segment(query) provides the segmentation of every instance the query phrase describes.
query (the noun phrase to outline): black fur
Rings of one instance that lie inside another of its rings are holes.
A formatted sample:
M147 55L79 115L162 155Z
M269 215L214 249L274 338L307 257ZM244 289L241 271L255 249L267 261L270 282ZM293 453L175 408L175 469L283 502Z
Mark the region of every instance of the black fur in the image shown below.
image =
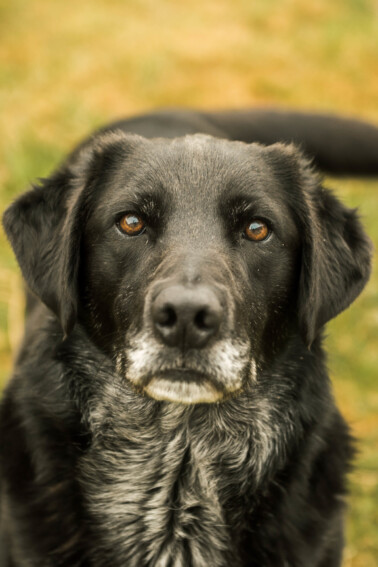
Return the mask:
M369 277L371 247L355 212L345 207L325 188L304 155L292 145L265 146L225 140L230 137L269 143L295 137L323 168L338 173L377 173L378 130L358 122L334 119L334 139L329 137L329 118L261 111L241 114L168 111L113 124L82 144L52 176L19 198L4 214L4 225L30 291L39 301L30 301L25 338L12 379L3 398L0 415L1 447L1 567L229 567L336 567L341 565L345 479L353 452L350 434L333 401L322 345L322 326L355 300ZM130 211L142 218L147 229L135 238L120 232L120 217ZM260 242L248 241L245 230L253 218L265 221L270 235ZM376 152L359 152L358 144L368 139ZM165 137L150 140L130 133ZM355 147L354 160L343 161ZM181 136L199 131L209 135ZM174 321L163 318L173 312Z

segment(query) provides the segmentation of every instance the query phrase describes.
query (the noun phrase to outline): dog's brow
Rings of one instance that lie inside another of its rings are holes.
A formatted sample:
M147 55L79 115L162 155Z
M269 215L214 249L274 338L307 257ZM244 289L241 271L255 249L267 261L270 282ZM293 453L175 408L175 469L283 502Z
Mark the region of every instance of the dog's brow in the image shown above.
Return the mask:
M133 189L135 190L118 191L114 194L110 196L109 200L105 203L99 206L97 210L99 211L112 209L118 212L136 210L143 214L148 218L152 217L158 221L166 206L164 197L161 190L153 192L151 191L142 191Z
M143 192L141 193L136 193L134 197L135 201L135 204L141 212L148 216L156 215L159 214L163 207L163 201L162 196L157 193L153 194L149 192Z
M243 194L239 195L235 195L229 198L226 208L221 202L219 206L221 212L227 211L227 216L236 219L249 214L264 214L268 216L272 215L277 207L277 204L267 195L262 196L260 195L248 195Z

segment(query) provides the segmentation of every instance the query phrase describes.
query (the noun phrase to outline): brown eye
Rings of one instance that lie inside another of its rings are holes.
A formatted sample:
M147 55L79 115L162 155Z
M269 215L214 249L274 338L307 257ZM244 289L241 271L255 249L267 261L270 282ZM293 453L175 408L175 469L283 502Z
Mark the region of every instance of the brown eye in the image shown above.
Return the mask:
M258 219L254 219L245 229L245 234L248 239L257 242L265 240L269 234L269 229L265 222Z
M144 231L145 227L144 221L142 219L139 215L132 213L128 213L123 215L118 222L118 226L121 231L129 236L136 236L140 234Z

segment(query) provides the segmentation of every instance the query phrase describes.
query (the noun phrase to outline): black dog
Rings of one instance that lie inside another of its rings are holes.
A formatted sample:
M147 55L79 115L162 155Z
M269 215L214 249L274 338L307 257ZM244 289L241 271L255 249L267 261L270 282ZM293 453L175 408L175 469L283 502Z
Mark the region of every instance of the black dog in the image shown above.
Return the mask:
M202 113L170 111L113 124L80 146L51 177L18 199L5 213L4 224L30 290L26 337L1 407L1 567L245 567L337 567L341 563L345 477L353 451L347 426L334 405L321 344L323 324L347 307L361 291L369 276L371 247L356 215L322 187L307 158L291 144L266 146L242 142L298 141L323 170L349 174L378 174L378 129L362 123L327 117L274 112Z

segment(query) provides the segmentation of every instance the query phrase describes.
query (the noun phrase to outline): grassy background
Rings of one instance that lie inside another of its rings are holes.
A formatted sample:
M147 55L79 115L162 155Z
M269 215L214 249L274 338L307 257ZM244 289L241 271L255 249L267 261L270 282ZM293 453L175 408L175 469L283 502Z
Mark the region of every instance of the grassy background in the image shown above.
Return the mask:
M194 0L185 3L178 0L82 0L76 3L59 0L0 0L0 204L2 209L36 177L46 175L70 147L93 128L113 118L160 106L187 106L205 108L268 105L336 111L378 122L378 5L376 0ZM375 567L378 563L378 395L375 381L378 367L378 275L375 269L372 280L364 293L352 307L329 326L330 367L337 399L359 440L360 452L352 479L345 567ZM11 359L22 333L23 294L17 266L2 234L0 248L0 382L4 383L11 370ZM377 246L378 240L378 182L328 180L347 204L360 207L361 214Z

